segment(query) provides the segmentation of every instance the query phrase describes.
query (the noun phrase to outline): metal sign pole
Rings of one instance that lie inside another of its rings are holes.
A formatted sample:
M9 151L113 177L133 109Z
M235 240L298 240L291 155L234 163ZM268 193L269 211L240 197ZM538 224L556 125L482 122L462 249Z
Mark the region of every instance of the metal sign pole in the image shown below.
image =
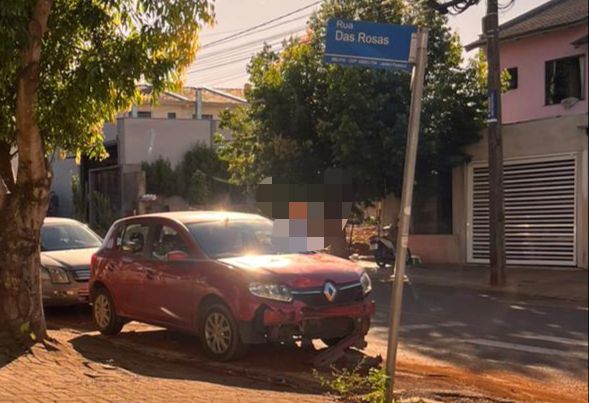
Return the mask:
M412 80L410 113L409 120L401 204L400 209L393 287L390 304L390 322L388 342L386 368L389 378L386 395L388 402L392 402L394 387L397 350L400 322L407 249L416 161L423 93L427 60L427 52L428 30L424 28L418 28L415 53L416 57Z

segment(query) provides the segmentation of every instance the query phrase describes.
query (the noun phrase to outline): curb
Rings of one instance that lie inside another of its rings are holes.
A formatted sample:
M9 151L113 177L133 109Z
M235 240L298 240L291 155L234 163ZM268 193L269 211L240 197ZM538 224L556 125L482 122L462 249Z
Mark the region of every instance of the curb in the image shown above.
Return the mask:
M482 283L466 282L456 282L451 281L445 282L441 280L431 279L410 273L405 274L405 282L415 285L423 285L467 290L497 294L514 298L520 298L547 301L558 301L582 307L588 307L588 298L554 295L549 295L532 292L520 289L511 285L512 288L506 289L494 288ZM384 280L390 278L391 273L384 273L377 270L370 270L366 270L373 280Z
M297 373L291 373L285 372L283 377L276 375L276 372L259 368L248 368L245 366L211 361L194 356L176 352L165 349L152 347L141 345L114 337L110 337L99 335L101 341L126 350L171 362L193 365L197 364L199 369L212 371L232 376L243 376L250 379L274 384L290 388L297 391L304 390L311 393L320 394L326 394L327 392L312 375L310 370L308 375Z

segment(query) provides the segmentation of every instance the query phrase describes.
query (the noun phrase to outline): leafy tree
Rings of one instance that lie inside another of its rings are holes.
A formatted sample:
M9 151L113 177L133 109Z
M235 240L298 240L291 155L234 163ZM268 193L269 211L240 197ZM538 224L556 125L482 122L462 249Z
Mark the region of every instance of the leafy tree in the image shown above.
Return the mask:
M178 176L184 185L182 195L189 203L196 204L212 204L218 201L218 198L229 191L228 185L225 183L227 176L227 164L220 159L215 149L201 143L196 143L192 149L186 152L181 162L177 168Z
M184 198L190 204L213 204L218 201L219 197L226 194L231 190L226 183L227 171L226 163L221 160L214 149L202 143L197 143L184 155L182 161L173 168L169 160L159 159L151 163L143 163L142 168L146 175L146 189L148 193L166 196L178 195Z
M477 70L474 65L463 68L459 38L451 33L446 18L429 9L425 1L407 2L400 0L327 0L310 20L308 32L304 40L291 39L285 42L283 50L276 52L267 47L253 58L248 67L251 85L245 93L249 105L222 114L222 126L232 130L232 141L221 142L220 153L228 163L232 181L253 189L264 176L290 177L292 181L306 181L331 166L346 168L365 191L361 197L369 201L391 192L400 193L404 158L410 97L410 76L404 72L351 68L323 64L324 38L327 19L333 17L424 26L430 29L427 73L422 118L417 175L418 179L452 167L469 159L463 150L465 146L477 141L482 124L484 95L477 83Z
M135 84L144 80L151 84L156 95L166 88L178 84L180 75L194 58L197 48L198 33L202 24L211 22L213 17L212 5L205 0L0 0L0 346L8 346L12 351L44 338L46 331L41 303L39 273L39 233L47 208L52 173L46 156L59 150L79 153L83 152L95 157L103 156L102 126L105 121L112 121L118 111L128 108L138 95ZM12 174L10 160L16 152L18 158L16 180Z
M176 175L176 173L169 160L160 158L150 163L144 162L142 164L142 170L144 171L146 179L146 192L152 194L167 196L179 195L181 192L181 185L180 180Z

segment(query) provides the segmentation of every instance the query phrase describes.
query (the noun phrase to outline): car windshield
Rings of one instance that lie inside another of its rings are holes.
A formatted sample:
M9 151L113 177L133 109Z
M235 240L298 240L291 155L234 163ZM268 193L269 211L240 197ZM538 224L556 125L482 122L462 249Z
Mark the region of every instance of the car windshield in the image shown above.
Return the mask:
M225 258L246 255L254 255L271 254L280 252L272 245L272 232L273 224L270 220L259 218L259 219L226 220L199 222L186 225L191 234L206 254L212 258Z
M100 246L102 242L100 238L88 228L81 224L69 223L61 223L57 224L44 224L41 230L41 246L43 251L53 251L88 248L95 248Z

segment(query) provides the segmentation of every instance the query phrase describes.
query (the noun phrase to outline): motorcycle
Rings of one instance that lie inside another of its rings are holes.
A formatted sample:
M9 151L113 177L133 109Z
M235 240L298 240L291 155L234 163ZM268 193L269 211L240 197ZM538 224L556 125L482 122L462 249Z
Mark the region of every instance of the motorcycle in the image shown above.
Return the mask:
M385 268L387 264L394 265L396 257L396 251L391 233L392 226L390 225L383 227L384 232L383 236L375 235L369 238L370 251L374 251L375 261L379 268ZM412 264L412 258L410 248L407 249L406 264Z

